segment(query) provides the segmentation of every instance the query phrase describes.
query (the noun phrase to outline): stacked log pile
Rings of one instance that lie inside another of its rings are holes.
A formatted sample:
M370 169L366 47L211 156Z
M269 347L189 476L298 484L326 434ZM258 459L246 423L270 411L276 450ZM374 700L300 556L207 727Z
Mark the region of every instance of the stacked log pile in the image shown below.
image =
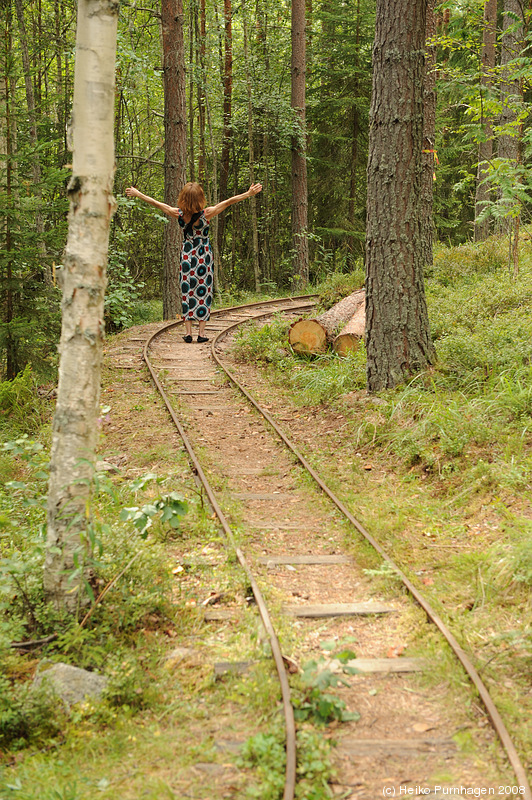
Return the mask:
M289 333L289 343L295 352L307 355L324 353L331 347L340 355L356 351L364 336L365 322L365 289L360 289L340 301L326 312L312 319L298 319L291 327Z

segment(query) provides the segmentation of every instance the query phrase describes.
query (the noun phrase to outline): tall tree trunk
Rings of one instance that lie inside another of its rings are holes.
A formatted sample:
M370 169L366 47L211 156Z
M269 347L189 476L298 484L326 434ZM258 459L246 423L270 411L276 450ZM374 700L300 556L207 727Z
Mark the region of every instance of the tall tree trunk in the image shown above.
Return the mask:
M262 136L260 159L263 165L262 181L264 190L261 201L262 216L264 221L262 241L263 263L263 281L270 282L274 273L275 257L274 246L272 246L270 222L271 216L271 205L269 188L270 182L270 142L268 130L266 125ZM270 72L270 61L268 47L268 5L267 0L261 10L259 0L257 0L256 24L257 28L257 41L263 61L263 73L267 76Z
M175 208L179 193L186 181L187 148L186 137L186 85L184 39L184 20L182 0L161 0L161 17L163 52L164 114L165 136L164 189L164 202ZM175 318L181 313L180 274L180 259L182 236L177 219L171 218L165 226L164 235L163 300L163 318L167 320Z
M195 18L197 11L196 4L191 2L189 10L189 62L190 66L189 83L189 110L188 114L189 124L189 179L194 182L196 181L195 172L195 153L194 130L194 73L193 69L194 57L194 50Z
M488 175L488 166L493 154L493 133L491 116L487 111L483 111L483 137L478 148L478 161L476 181L475 208L474 238L476 242L484 241L489 235L490 229L489 219L478 220L490 198L490 191L486 179ZM482 99L486 98L489 94L494 82L496 29L497 0L486 0L484 9L483 42L481 56L482 67L481 82L481 95Z
M28 43L22 0L15 0L15 5L19 29L19 41L22 57L29 124L29 135L32 148L32 177L37 206L35 213L35 227L37 235L38 247L45 284L52 285L51 269L46 263L47 254L44 238L44 218L42 206L41 167L38 145L35 96L31 73Z
M253 112L251 78L249 64L249 46L247 26L247 13L244 7L243 20L244 46L244 55L248 104L248 142L249 164L249 176L250 184L255 183L255 174L254 165L255 161L253 131ZM260 266L258 232L257 209L257 198L254 196L250 198L252 222L253 260L255 287L255 291L260 292Z
M224 58L223 81L223 122L222 145L220 168L219 192L222 200L226 198L228 185L230 152L232 135L232 97L233 75L232 34L232 9L231 0L224 0ZM225 215L221 215L218 222L218 247L220 254L223 250L223 242L225 227Z
M355 225L357 181L360 123L359 113L356 102L353 104L352 117L352 131L349 187L348 220L352 229ZM356 1L356 26L355 55L354 68L357 73L354 89L355 97L358 97L358 62L360 39L360 0ZM356 241L354 237L350 236L347 241L348 257L348 263L352 269L354 266L354 253L356 245Z
M308 203L305 118L306 112L306 41L305 18L305 0L292 0L291 35L291 105L298 123L298 135L293 136L291 145L292 157L292 228L293 276L298 278L301 286L308 284L309 274L308 229Z
M423 250L422 258L424 266L433 265L433 203L436 153L435 149L436 121L436 47L431 41L436 33L435 0L427 0L425 65L424 86L423 162L423 167L421 191L422 195L421 211L423 232L421 241Z
M423 132L423 96L425 21L426 0L377 0L375 41L373 51L373 89L370 113L367 206L366 259L366 338L368 386L371 392L395 386L411 374L423 369L434 360L434 348L431 340L423 281L423 233L420 210Z
M113 195L114 159L113 125L117 26L119 0L79 0L76 45L73 111L73 171L68 190L70 200L69 227L62 277L62 325L57 403L54 417L48 500L47 552L44 570L44 588L49 599L58 609L74 611L83 600L84 570L91 547L88 513L93 475L99 410L105 286L110 221L115 207Z
M0 117L2 128L0 139L0 160L1 190L5 195L5 205L9 212L13 207L13 159L14 153L13 130L13 114L11 62L12 58L11 13L10 5L0 7L0 17L2 24L0 91ZM11 331L11 324L14 318L13 275L14 249L11 214L7 213L2 221L2 242L5 253L5 274L4 321L6 326L5 345L5 364L4 377L8 380L12 380L18 371L17 347Z
M206 179L206 156L205 133L205 84L206 78L205 74L206 34L206 9L205 0L200 0L200 9L199 30L196 34L196 40L200 42L197 50L199 59L200 73L201 77L197 87L198 99L199 125L199 155L198 170L199 182L203 184ZM196 27L198 21L196 15Z
M219 198L218 187L218 164L211 117L209 102L207 95L205 93L205 98L206 120L210 139L212 163L212 192L211 203L216 204ZM213 250L214 272L214 286L216 291L219 287L221 278L220 269L221 260L220 259L220 252L218 246L218 232L219 216L215 216L211 222L210 228L211 232L211 242Z
M524 10L522 0L504 0L503 33L501 47L501 94L502 112L498 123L508 130L498 138L498 157L512 162L516 168L521 159L522 133L522 123L518 122L523 103L523 79L517 76L511 62L520 57L525 47L524 36ZM501 218L498 225L499 229L510 236L509 249L509 265L516 276L518 272L518 248L520 224L520 206L519 213L515 213L515 207L511 216ZM508 205L515 205L509 199Z
M525 45L523 29L523 5L522 0L504 0L503 30L500 61L501 65L501 93L502 111L499 124L513 130L502 134L498 140L498 157L518 161L520 153L520 136L521 132L517 127L518 112L522 109L523 95L523 86L522 79L516 75L516 68L510 64L521 56Z

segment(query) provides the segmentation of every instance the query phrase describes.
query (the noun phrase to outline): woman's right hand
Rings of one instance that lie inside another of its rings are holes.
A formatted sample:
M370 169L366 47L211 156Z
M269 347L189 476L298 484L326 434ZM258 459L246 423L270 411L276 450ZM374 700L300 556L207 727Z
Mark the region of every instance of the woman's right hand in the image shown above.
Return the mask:
M137 188L132 186L125 189L125 194L129 197L137 198L141 196L139 195L141 194Z

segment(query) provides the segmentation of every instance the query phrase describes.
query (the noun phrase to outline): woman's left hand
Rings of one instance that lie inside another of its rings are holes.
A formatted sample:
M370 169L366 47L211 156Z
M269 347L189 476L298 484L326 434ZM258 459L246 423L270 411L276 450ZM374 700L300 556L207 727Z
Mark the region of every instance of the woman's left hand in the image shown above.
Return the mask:
M260 192L262 191L262 184L258 183L251 185L248 191L248 196L251 197L256 195Z

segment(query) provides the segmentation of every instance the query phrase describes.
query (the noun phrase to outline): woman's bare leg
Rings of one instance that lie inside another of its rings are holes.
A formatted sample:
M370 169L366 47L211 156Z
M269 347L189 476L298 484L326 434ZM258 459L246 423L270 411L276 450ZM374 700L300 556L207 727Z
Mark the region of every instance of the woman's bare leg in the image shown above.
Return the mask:
M203 337L205 333L206 320L199 320L199 335Z
M186 335L192 335L192 322L190 319L186 318L184 321L185 325L185 329Z

